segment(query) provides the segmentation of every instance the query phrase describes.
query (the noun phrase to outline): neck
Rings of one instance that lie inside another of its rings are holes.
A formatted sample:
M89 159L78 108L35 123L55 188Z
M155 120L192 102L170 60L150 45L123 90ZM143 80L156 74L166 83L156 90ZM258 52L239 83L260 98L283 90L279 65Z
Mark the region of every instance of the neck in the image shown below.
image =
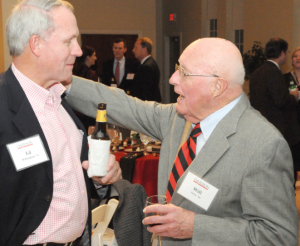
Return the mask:
M91 66L91 64L87 61L85 61L86 66L90 68Z
M21 55L17 57L13 57L13 62L15 66L22 74L35 83L40 86L48 90L54 84L59 82L56 81L50 81L46 80L44 76L43 69L39 69L39 64L36 64L36 60L30 58L22 55Z
M296 69L295 67L294 71L298 78L299 76L300 78L300 68L298 68Z
M115 57L116 60L119 61L124 57L118 58Z
M282 65L280 63L280 58L275 58L277 59L267 59L273 61L278 64L278 66Z

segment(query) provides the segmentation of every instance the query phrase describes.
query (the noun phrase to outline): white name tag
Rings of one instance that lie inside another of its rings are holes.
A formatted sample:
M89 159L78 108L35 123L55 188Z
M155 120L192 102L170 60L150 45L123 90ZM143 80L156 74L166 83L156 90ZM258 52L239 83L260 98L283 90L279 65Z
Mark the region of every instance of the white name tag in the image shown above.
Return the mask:
M30 137L20 141L12 143L6 145L12 159L14 163L16 170L19 171L30 167L44 162L49 160L49 158L45 149L42 141L39 135L35 135L32 137Z
M190 172L189 171L183 182L178 190L178 194L179 194L190 201L194 203L202 208L207 211L218 191L218 189L205 181L194 174Z
M134 79L134 75L136 74L132 73L128 73L127 76L128 77L125 79L130 80Z

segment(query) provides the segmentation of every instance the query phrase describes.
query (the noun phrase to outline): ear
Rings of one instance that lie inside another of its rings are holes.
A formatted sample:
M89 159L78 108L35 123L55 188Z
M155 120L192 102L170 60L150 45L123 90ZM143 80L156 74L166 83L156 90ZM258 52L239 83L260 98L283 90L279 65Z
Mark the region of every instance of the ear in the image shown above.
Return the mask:
M126 53L127 49L128 48L124 48L124 53Z
M219 78L217 79L212 83L211 90L213 97L217 97L219 96L227 89L228 85L228 81L222 78Z
M35 35L34 35L30 37L29 43L30 49L33 54L38 57L41 55L41 50L42 40L39 36Z

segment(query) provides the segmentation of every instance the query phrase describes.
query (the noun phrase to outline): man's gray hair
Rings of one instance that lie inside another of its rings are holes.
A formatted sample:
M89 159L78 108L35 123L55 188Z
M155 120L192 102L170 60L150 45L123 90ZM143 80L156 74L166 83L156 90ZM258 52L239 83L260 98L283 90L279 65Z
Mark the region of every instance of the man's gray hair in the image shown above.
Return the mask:
M10 55L15 56L19 56L23 52L33 34L47 40L48 35L53 31L54 31L55 27L53 20L53 15L49 12L54 8L62 6L67 8L73 12L74 10L73 6L69 2L62 0L20 0L18 4L14 7L7 21L6 26L6 33L10 54Z

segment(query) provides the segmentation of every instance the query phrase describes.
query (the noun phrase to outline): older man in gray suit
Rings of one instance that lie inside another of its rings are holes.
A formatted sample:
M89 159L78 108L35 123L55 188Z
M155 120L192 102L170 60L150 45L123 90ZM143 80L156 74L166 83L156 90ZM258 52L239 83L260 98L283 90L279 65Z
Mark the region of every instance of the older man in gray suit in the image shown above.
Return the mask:
M167 194L169 179L177 154L195 125L200 122L202 134L196 136L195 157L187 168L182 170L176 182L172 177L173 186L172 199L168 205L156 205L145 208L146 213L154 212L165 216L153 216L145 218L143 224L159 224L148 228L149 231L162 236L162 245L202 245L206 246L279 245L294 246L298 245L298 219L293 186L293 170L291 154L288 145L282 136L269 122L250 106L248 99L242 90L244 72L241 54L233 43L220 38L207 38L197 40L188 46L179 58L179 64L170 80L179 96L176 104L163 105L153 102L144 102L128 96L121 90L110 88L74 77L68 101L76 110L88 113L94 117L98 102L106 102L109 122L133 129L162 141L159 168L158 193L162 195ZM185 153L185 159L192 158Z

